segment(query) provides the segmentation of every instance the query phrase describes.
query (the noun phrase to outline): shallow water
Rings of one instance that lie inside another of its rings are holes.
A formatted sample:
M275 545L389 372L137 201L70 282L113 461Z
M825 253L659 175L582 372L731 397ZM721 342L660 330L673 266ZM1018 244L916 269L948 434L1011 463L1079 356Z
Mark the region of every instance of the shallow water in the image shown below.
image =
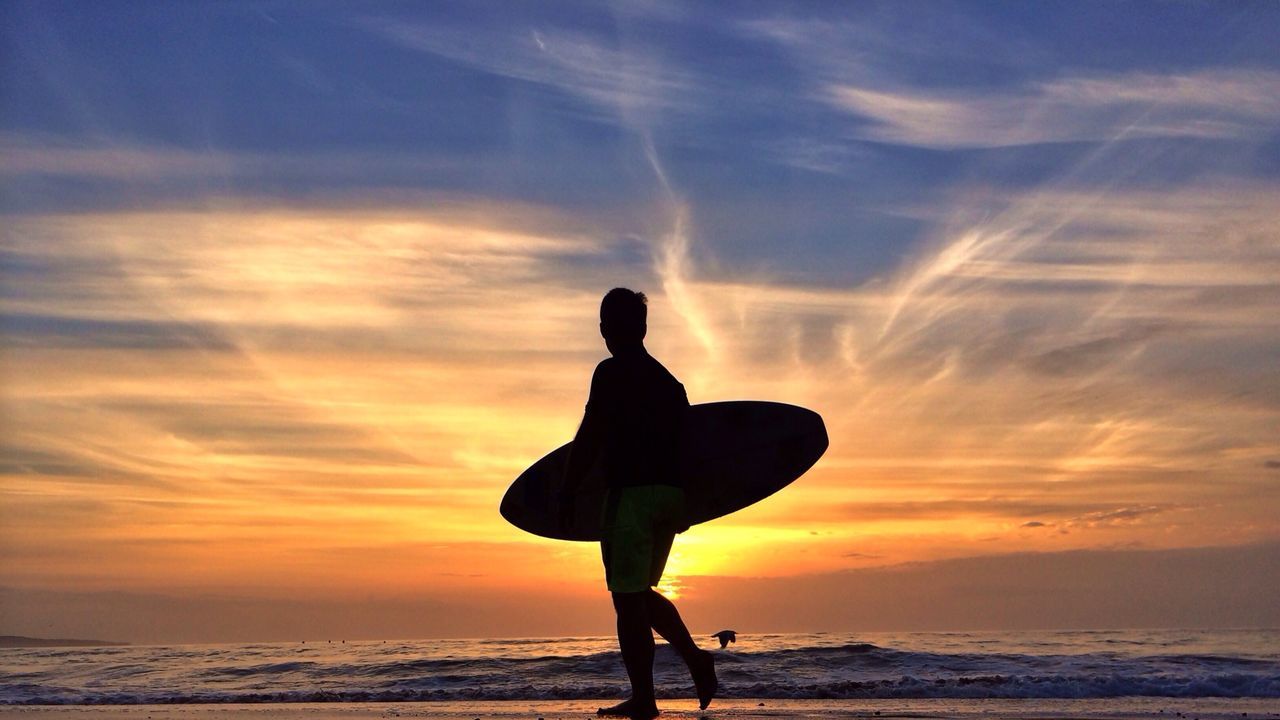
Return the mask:
M738 643L715 653L724 698L892 699L1075 698L1162 697L1173 698L1280 698L1280 630L1118 630L1113 631L809 634L741 635ZM65 704L342 702L448 700L564 700L620 697L626 694L625 677L613 638L575 638L277 643L72 648L7 649L0 652L0 704ZM655 669L660 698L689 697L692 687L683 666L670 648L660 642Z

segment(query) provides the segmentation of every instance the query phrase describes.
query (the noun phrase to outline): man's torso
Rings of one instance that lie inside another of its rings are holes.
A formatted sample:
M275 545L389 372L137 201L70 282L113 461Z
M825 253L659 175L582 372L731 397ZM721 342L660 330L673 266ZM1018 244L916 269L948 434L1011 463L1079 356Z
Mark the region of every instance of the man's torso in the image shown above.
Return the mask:
M609 484L615 488L657 484L683 487L679 466L680 445L688 402L684 387L656 360L645 352L607 358L598 365L593 380L587 409L604 427L604 462Z

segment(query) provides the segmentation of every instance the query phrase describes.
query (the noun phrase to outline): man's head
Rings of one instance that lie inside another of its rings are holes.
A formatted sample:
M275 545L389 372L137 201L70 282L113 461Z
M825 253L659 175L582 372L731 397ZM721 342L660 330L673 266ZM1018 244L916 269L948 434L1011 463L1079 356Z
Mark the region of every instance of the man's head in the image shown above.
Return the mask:
M610 351L616 353L617 349L641 344L647 332L647 297L642 293L623 288L614 288L605 295L602 301L600 311L600 330Z

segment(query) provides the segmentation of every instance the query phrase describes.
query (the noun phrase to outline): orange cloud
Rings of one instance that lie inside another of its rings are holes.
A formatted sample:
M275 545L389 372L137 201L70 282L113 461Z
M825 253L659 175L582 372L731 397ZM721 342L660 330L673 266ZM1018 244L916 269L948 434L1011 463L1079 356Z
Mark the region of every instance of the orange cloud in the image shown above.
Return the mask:
M1161 547L1247 542L1277 536L1277 493L1265 464L1277 456L1270 346L1280 329L1280 299L1269 280L1280 272L1272 188L1085 195L1063 191L997 199L1005 209L974 223L959 211L931 248L892 276L847 288L822 288L699 272L689 260L690 227L680 225L652 245L653 265L635 265L631 242L538 209L258 209L24 217L7 228L7 252L38 271L13 278L6 299L4 514L0 546L14 582L31 586L311 590L337 594L336 578L382 594L557 583L585 592L598 585L596 549L523 536L495 513L500 493L527 464L573 435L591 367L603 353L594 322L600 291L631 282L652 294L650 347L686 384L694 402L747 397L781 400L816 408L827 420L832 449L810 475L761 505L686 533L670 581L693 594L702 575L778 576L1013 549L1061 549L1132 543ZM678 304L660 288L679 288Z

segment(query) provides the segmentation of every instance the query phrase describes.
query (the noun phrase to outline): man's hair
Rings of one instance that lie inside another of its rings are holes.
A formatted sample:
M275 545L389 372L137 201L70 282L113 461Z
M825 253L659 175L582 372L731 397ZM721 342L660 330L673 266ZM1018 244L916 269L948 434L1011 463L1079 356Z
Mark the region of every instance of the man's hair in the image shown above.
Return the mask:
M620 287L610 290L601 301L600 314L601 322L622 339L643 339L647 318L647 298L644 293Z

